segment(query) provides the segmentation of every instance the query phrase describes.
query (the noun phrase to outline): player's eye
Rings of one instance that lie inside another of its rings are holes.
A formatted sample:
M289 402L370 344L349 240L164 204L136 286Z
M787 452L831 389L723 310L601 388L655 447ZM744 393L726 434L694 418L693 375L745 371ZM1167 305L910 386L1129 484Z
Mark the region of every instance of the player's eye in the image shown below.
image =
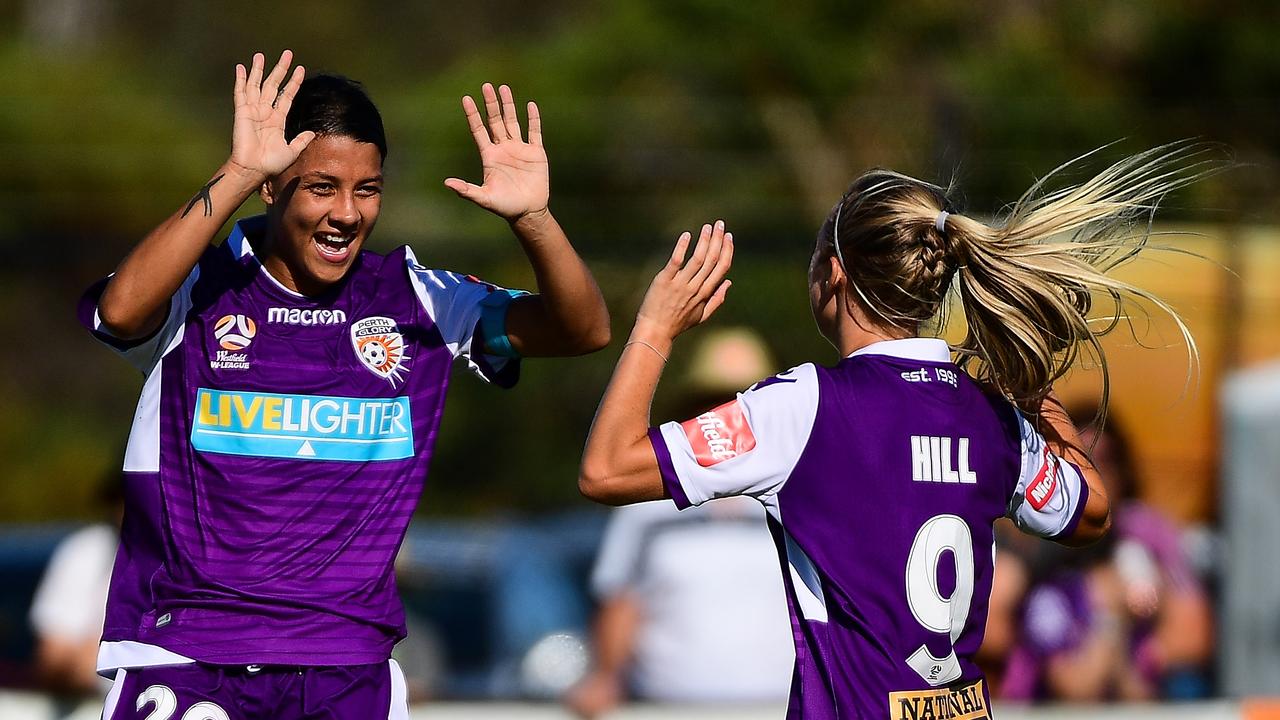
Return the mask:
M331 183L323 182L309 184L306 189L311 192L318 195L328 195L334 193L334 187Z
M362 186L357 189L357 194L363 197L372 197L382 194L382 189L380 186L372 185Z

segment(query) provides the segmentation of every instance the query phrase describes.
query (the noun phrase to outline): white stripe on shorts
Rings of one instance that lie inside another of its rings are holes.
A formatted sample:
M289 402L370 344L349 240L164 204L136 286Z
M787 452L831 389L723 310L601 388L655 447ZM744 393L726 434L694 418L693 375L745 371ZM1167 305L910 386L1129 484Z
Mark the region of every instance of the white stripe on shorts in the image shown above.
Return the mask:
M390 674L391 690L388 720L409 720L409 715L407 701L407 690L405 677L399 663L394 659L389 659L388 662Z
M102 720L111 720L113 716L125 683L125 679L127 672L124 668L119 668L116 672L114 680L110 690L105 699Z

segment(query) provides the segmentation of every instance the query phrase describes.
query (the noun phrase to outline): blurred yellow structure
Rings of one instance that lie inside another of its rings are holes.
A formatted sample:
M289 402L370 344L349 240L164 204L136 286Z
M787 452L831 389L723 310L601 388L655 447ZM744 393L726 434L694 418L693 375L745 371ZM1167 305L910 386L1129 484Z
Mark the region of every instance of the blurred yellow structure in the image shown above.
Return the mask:
M1215 226L1157 227L1150 244L1170 249L1149 251L1115 272L1116 276L1151 292L1171 304L1182 316L1193 333L1199 352L1199 365L1193 367L1174 322L1155 308L1132 316L1132 333L1122 326L1104 340L1111 376L1111 412L1123 420L1135 446L1141 496L1183 523L1212 520L1217 507L1218 429L1218 389L1225 372L1280 356L1280 233L1275 228ZM1077 368L1058 387L1065 401L1096 399L1101 389L1101 373L1095 369Z

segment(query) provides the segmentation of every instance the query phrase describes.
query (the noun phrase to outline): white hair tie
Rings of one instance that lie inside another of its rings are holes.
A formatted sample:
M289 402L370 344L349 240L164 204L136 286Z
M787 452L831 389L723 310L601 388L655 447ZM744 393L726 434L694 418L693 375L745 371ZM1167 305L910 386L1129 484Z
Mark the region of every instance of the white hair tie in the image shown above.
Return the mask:
M833 244L838 261L842 269L847 274L848 270L843 257L839 241L838 231L838 227L843 206L844 199L843 197L837 207L837 211L833 225Z
M937 215L935 222L935 227L939 232L946 233L945 224L947 219L950 215L950 213L944 210Z

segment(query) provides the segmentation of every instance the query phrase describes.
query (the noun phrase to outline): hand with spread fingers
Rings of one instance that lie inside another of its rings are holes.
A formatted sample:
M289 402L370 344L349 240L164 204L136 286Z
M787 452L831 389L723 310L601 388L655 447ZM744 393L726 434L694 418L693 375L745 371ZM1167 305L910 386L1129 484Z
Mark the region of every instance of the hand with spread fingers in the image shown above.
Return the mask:
M482 166L482 183L477 185L458 178L446 178L445 185L461 196L513 223L522 218L546 213L549 197L549 171L547 157L543 147L540 115L536 102L527 103L528 125L528 141L523 138L513 94L509 86L501 85L496 91L491 83L481 86L486 115L483 120L475 100L470 96L464 96L462 103L467 121L480 154Z
M268 177L278 174L294 163L305 148L316 136L311 130L300 133L290 142L285 139L285 122L295 96L305 76L305 68L300 65L288 71L293 57L291 50L284 50L272 71L263 78L265 59L263 53L255 53L250 68L237 64L233 95L234 115L231 162L246 171Z
M681 234L667 263L655 276L638 311L636 321L598 410L585 447L579 481L580 491L589 498L610 504L638 502L668 497L649 435L649 411L662 370L671 354L674 339L683 332L708 320L724 302L731 283L727 278L734 251L733 234L726 232L723 220L703 226L691 255L687 255L693 237L688 231Z
M734 249L732 233L726 232L723 220L712 225L703 225L692 254L686 262L686 255L692 236L688 231L681 234L668 262L654 278L638 312L634 336L649 342L660 341L665 349L681 333L706 321L723 303L732 281L725 279L731 265Z

